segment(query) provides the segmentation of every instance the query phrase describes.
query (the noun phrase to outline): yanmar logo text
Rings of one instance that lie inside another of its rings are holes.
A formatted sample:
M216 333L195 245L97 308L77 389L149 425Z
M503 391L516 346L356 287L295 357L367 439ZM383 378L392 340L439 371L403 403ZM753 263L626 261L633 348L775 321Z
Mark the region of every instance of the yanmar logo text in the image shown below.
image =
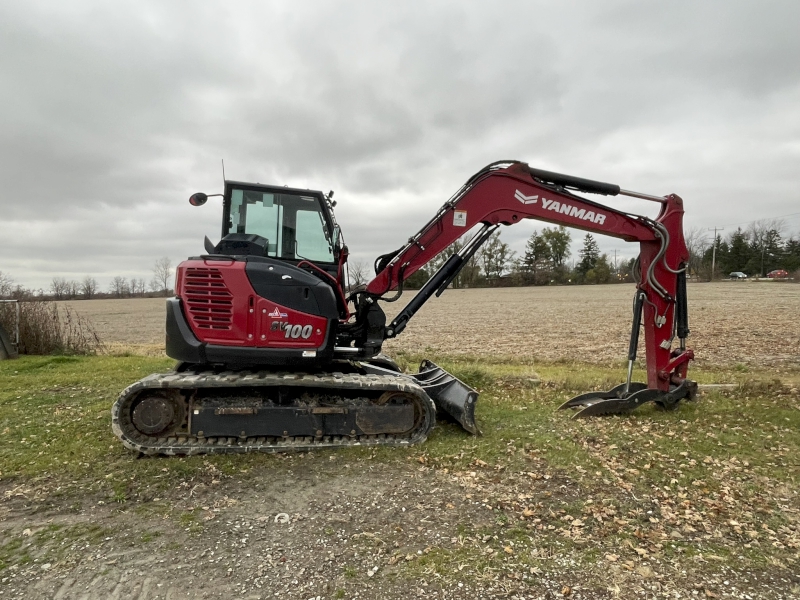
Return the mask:
M561 202L547 199L541 196L541 208L580 219L589 221L593 223L603 225L606 218L605 214L578 207L565 202ZM526 205L535 204L540 200L539 195L528 196L524 195L521 191L515 190L515 199Z

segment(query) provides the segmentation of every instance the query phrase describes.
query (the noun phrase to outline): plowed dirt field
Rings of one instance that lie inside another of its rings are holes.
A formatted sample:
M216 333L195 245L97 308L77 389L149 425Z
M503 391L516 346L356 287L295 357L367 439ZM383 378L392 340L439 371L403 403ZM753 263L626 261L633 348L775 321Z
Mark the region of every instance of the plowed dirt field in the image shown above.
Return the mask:
M385 349L390 353L400 351L416 353L432 352L481 356L529 357L544 360L575 360L601 364L616 363L626 356L634 289L632 285L605 285L599 286L543 287L449 290L439 298L432 298L414 318L400 337L386 342ZM750 282L725 281L712 284L690 284L688 289L691 333L689 345L695 350L698 365L799 366L800 359L800 285L778 282ZM75 310L91 319L104 342L112 349L124 348L137 353L157 354L163 352L165 306L164 299L131 299L127 300L96 300L71 303ZM406 293L398 302L383 305L390 319L412 296Z

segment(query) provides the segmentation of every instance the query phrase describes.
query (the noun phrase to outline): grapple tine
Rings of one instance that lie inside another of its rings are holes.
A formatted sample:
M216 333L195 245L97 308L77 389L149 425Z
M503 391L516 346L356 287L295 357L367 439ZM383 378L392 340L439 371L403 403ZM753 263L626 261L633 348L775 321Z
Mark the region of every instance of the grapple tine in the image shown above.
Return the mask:
M607 392L602 392L583 394L567 402L573 407L582 409L572 416L573 419L582 419L586 417L597 417L603 415L617 415L629 412L648 402L658 402L670 398L670 393L649 389L644 383L631 383L628 389L634 392L624 396L624 383Z
M597 416L617 414L623 414L631 411L639 405L631 406L627 401L616 399L598 399L598 401L593 403L584 405L582 409L574 414L571 418L576 419Z
M557 410L563 410L571 408L577 408L589 405L592 401L606 399L605 392L589 392L575 397L565 402L559 406Z
M664 392L643 387L643 384L639 384L640 389L634 393L622 398L599 399L595 402L586 405L584 409L575 414L572 418L583 418L587 417L614 414L623 414L631 411L648 402L658 400L664 397Z
M608 400L615 400L622 397L627 384L623 383L607 391L602 391L588 392L577 396L567 401L558 407L558 410L588 406L595 404L599 401ZM634 382L630 384L629 391L636 392L646 388L646 384Z
M557 408L558 410L562 410L570 408L576 408L589 405L597 401L616 398L616 395L611 395L611 392L597 391L595 392L588 392L575 397L565 402Z

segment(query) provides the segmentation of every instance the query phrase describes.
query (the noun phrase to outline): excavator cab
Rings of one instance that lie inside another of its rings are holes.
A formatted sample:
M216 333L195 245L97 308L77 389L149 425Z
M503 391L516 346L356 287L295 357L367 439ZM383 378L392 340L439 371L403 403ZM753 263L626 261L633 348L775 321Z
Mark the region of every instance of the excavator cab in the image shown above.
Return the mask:
M331 200L321 192L226 181L223 197L222 238L218 244L207 249L209 254L240 255L255 255L297 263L305 260L313 263L327 272L336 275L341 251L339 229L334 219Z

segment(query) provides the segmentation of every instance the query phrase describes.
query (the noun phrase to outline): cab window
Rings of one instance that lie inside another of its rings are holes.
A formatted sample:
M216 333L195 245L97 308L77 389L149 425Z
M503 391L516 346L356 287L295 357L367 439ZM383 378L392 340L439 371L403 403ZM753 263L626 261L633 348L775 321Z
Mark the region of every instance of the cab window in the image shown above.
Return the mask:
M278 258L298 260L306 259L316 262L334 262L332 239L317 198L304 195L275 193L242 189L232 189L228 232L237 233L257 234L268 240L268 256Z

